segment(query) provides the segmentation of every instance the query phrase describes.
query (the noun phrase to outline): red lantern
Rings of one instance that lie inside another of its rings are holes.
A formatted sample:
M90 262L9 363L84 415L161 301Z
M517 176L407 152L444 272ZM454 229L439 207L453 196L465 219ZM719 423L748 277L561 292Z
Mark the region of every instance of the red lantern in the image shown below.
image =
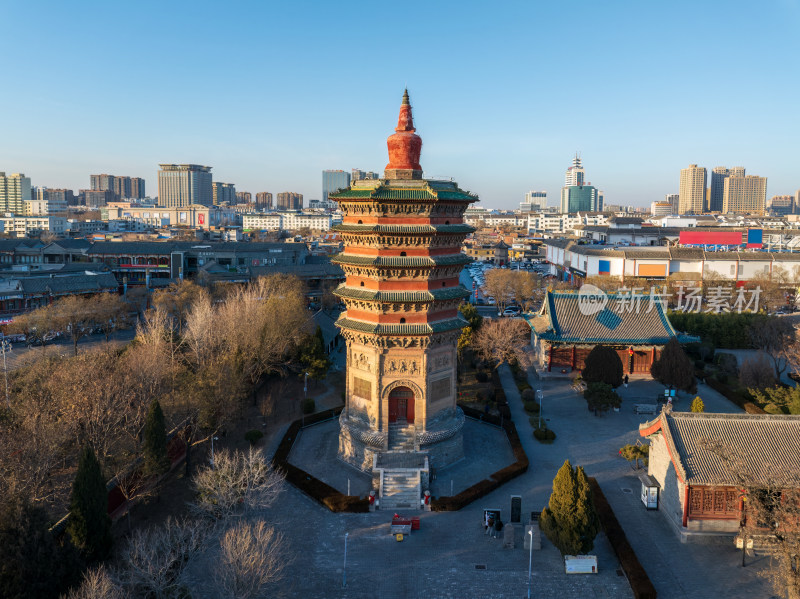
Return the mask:
M629 355L632 356L634 355L634 350L631 346L628 351Z

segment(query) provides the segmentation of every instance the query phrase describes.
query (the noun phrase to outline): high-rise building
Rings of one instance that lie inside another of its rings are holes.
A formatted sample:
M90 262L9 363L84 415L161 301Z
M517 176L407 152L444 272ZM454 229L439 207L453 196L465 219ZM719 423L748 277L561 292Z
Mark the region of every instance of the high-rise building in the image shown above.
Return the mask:
M530 212L543 210L547 204L547 191L528 191L525 196L525 201L520 204L520 210L524 212Z
M128 199L141 199L145 197L145 191L144 180L138 177L118 176L104 174L98 175L90 175L90 188L94 191L111 191L113 195L113 200Z
M322 201L327 203L329 194L339 190L348 188L350 186L351 178L351 174L341 170L324 170L322 173Z
M130 197L133 199L143 199L146 197L145 184L145 179L137 177L131 177L131 193Z
M231 183L216 182L212 182L212 200L214 205L219 205L227 203L228 205L232 205L236 203L236 196L235 185Z
M664 201L664 202L651 202L650 213L654 216L665 216L669 215L673 213L672 204L669 202Z
M585 181L585 171L582 166L581 158L576 153L571 166L566 170L565 179L565 187L576 186L583 186Z
M237 204L248 204L252 203L252 196L250 192L236 192L236 200Z
M25 202L32 200L31 191L31 180L22 173L16 173L6 176L6 172L0 172L0 213L10 213L21 215L25 214Z
M595 211L599 212L603 210L602 192L599 192L594 186L588 185L576 185L563 187L561 193L561 213L572 213L590 211Z
M730 176L725 179L722 213L744 213L764 215L766 207L767 177L749 176Z
M671 206L671 214L677 214L679 207L679 194L665 194L665 203L669 203Z
M109 202L113 202L117 199L113 191L109 189L104 190L80 190L81 204L90 207L97 207L106 206Z
M158 205L166 207L180 207L194 204L198 205L209 206L213 205L213 197L211 167L192 164L160 164L161 169L158 173Z
M780 195L778 196L773 196L769 201L768 207L771 214L778 216L783 216L793 214L795 210L795 198L790 195Z
M277 210L299 210L303 208L303 195L293 192L282 192L277 194Z
M729 169L726 167L715 167L712 171L708 202L708 210L714 212L722 211L724 190L724 182L729 176L745 177L745 167L734 167Z
M258 192L256 195L256 208L264 210L271 210L273 206L273 196L271 192Z
M353 182L361 180L375 180L380 179L380 175L378 173L369 171L363 171L359 169L352 169L351 174L351 181Z
M706 187L707 173L705 167L699 167L695 164L691 164L688 168L681 169L680 180L678 210L678 214L702 214L705 210Z

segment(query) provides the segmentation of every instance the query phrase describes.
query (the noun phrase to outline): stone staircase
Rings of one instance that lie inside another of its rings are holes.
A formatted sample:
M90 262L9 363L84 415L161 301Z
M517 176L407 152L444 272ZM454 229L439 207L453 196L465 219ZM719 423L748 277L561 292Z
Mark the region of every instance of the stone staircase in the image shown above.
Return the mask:
M427 481L429 469L427 454L413 451L403 450L399 451L386 451L375 455L373 463L373 483L380 501L379 510L419 510L422 493L422 477L424 472Z
M380 503L381 510L420 509L421 488L419 471L403 469L394 470L388 469L383 472L381 484Z
M409 425L404 423L394 423L389 425L388 437L389 447L389 451L416 451L416 428L413 424Z

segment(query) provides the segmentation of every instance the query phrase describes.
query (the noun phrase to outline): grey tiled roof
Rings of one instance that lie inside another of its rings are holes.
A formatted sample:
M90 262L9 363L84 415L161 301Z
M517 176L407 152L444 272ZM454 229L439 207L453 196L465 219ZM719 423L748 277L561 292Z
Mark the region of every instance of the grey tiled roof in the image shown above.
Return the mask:
M646 435L661 430L674 457L678 474L688 483L714 485L734 485L738 482L724 456L703 446L703 439L719 443L742 463L753 482L775 482L776 477L783 475L786 482L796 484L800 469L800 416L748 414L727 414L676 412L663 411L656 419L639 425L640 433Z
M657 301L650 310L649 300L644 297L637 311L635 304L630 311L631 302L618 295L607 295L607 305L600 311L593 314L583 314L579 308L579 294L548 291L543 304L541 315L547 317L549 326L538 336L556 343L609 343L645 345L662 345L677 335ZM529 322L533 326L543 327L541 321Z
M51 294L55 296L65 294L88 293L118 290L119 284L112 273L100 273L95 275L87 274L79 274L66 276L22 277L18 278L25 294L36 295L46 295Z

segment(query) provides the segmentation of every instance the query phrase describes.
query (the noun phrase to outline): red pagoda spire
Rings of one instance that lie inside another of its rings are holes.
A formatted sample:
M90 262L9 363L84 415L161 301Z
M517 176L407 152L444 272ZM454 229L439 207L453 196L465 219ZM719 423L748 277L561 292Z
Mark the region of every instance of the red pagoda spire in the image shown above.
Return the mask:
M398 124L395 129L396 133L388 137L387 142L389 157L389 163L385 168L385 175L387 179L422 179L422 168L419 163L422 144L421 138L415 134L415 129L413 123L412 108L409 101L407 88L404 93L399 115Z

